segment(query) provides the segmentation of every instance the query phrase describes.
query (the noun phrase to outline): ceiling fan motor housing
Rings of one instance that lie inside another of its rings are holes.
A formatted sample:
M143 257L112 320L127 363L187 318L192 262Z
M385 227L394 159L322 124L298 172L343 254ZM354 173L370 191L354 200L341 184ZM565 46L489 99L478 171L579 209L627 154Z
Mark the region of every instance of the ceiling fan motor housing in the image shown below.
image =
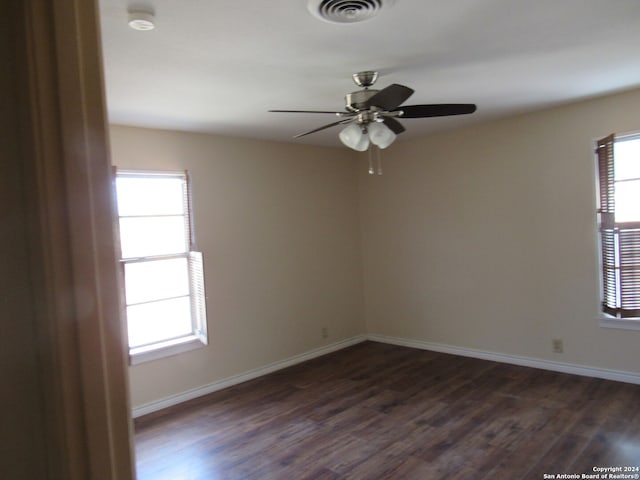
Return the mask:
M350 93L345 96L345 106L348 111L354 112L358 112L364 109L367 109L368 107L366 102L380 90L370 89L365 89Z

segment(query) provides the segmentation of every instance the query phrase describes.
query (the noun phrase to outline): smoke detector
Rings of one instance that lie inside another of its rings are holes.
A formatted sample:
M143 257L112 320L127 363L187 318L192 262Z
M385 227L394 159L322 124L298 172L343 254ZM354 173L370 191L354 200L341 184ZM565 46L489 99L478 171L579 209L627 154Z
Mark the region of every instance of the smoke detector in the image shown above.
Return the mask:
M377 16L380 11L393 5L396 0L309 0L308 5L308 9L315 17L328 22L335 23L353 23L365 21Z
M153 13L146 11L129 11L129 15L128 22L129 27L135 30L142 31L149 31L155 29L155 19Z

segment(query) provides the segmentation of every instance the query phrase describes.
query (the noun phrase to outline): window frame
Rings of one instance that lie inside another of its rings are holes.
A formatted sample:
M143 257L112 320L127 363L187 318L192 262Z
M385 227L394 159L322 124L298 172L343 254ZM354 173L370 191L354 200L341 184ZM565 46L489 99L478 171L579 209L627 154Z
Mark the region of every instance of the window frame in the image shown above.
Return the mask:
M123 290L126 284L125 267L129 264L167 260L175 258L186 258L189 280L189 291L188 296L191 309L191 330L189 334L165 339L134 347L128 346L129 354L129 363L132 365L167 357L194 350L208 345L208 334L206 310L206 296L204 286L204 269L202 253L197 250L196 246L194 230L191 181L188 171L168 171L129 169L114 168L114 187L117 217L116 225L119 253L119 261ZM120 219L127 216L121 216L118 210L117 178L179 178L183 183L184 226L187 239L185 252L175 252L156 255L126 257L122 256L120 229ZM124 313L128 339L128 332L126 295L122 294L125 299Z
M640 140L640 132L626 132L628 133L612 134L595 142L596 190L596 208L598 247L599 282L600 288L599 313L598 319L600 327L630 330L640 330L640 316L626 316L610 313L616 309L622 309L617 298L615 307L609 306L607 302L607 294L619 297L620 282L619 277L620 254L618 237L620 230L637 228L639 222L615 222L615 176L614 172L615 164L615 143L619 141ZM610 274L616 278L614 287L616 291L612 293L610 283L606 276L608 270L604 260L607 255L613 255L614 269ZM610 154L611 170L607 172L600 153L602 148L606 148L610 141ZM614 236L612 247L613 251L607 252L604 239L605 231Z

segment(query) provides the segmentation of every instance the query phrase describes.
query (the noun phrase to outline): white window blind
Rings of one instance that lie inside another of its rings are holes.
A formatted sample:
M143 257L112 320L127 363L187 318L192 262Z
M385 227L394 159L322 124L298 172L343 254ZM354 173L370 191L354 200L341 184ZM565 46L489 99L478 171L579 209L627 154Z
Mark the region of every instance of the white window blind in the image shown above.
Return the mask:
M201 253L196 251L192 225L190 185L187 172L157 172L116 170L116 191L121 251L121 260L125 289L126 317L130 354L134 356L154 351L179 348L190 342L207 343L206 312L203 259Z
M619 138L612 134L598 141L596 151L598 162L598 187L599 193L598 216L600 234L602 279L602 312L617 318L624 319L640 317L640 135L629 135Z

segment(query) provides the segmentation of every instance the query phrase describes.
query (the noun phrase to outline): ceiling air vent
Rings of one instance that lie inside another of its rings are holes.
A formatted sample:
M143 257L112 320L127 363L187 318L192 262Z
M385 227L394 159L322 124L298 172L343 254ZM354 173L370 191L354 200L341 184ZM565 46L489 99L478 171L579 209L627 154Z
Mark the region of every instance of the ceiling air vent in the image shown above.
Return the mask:
M318 18L333 23L354 23L364 21L373 18L383 9L392 5L395 0L309 0L308 7L312 14Z

